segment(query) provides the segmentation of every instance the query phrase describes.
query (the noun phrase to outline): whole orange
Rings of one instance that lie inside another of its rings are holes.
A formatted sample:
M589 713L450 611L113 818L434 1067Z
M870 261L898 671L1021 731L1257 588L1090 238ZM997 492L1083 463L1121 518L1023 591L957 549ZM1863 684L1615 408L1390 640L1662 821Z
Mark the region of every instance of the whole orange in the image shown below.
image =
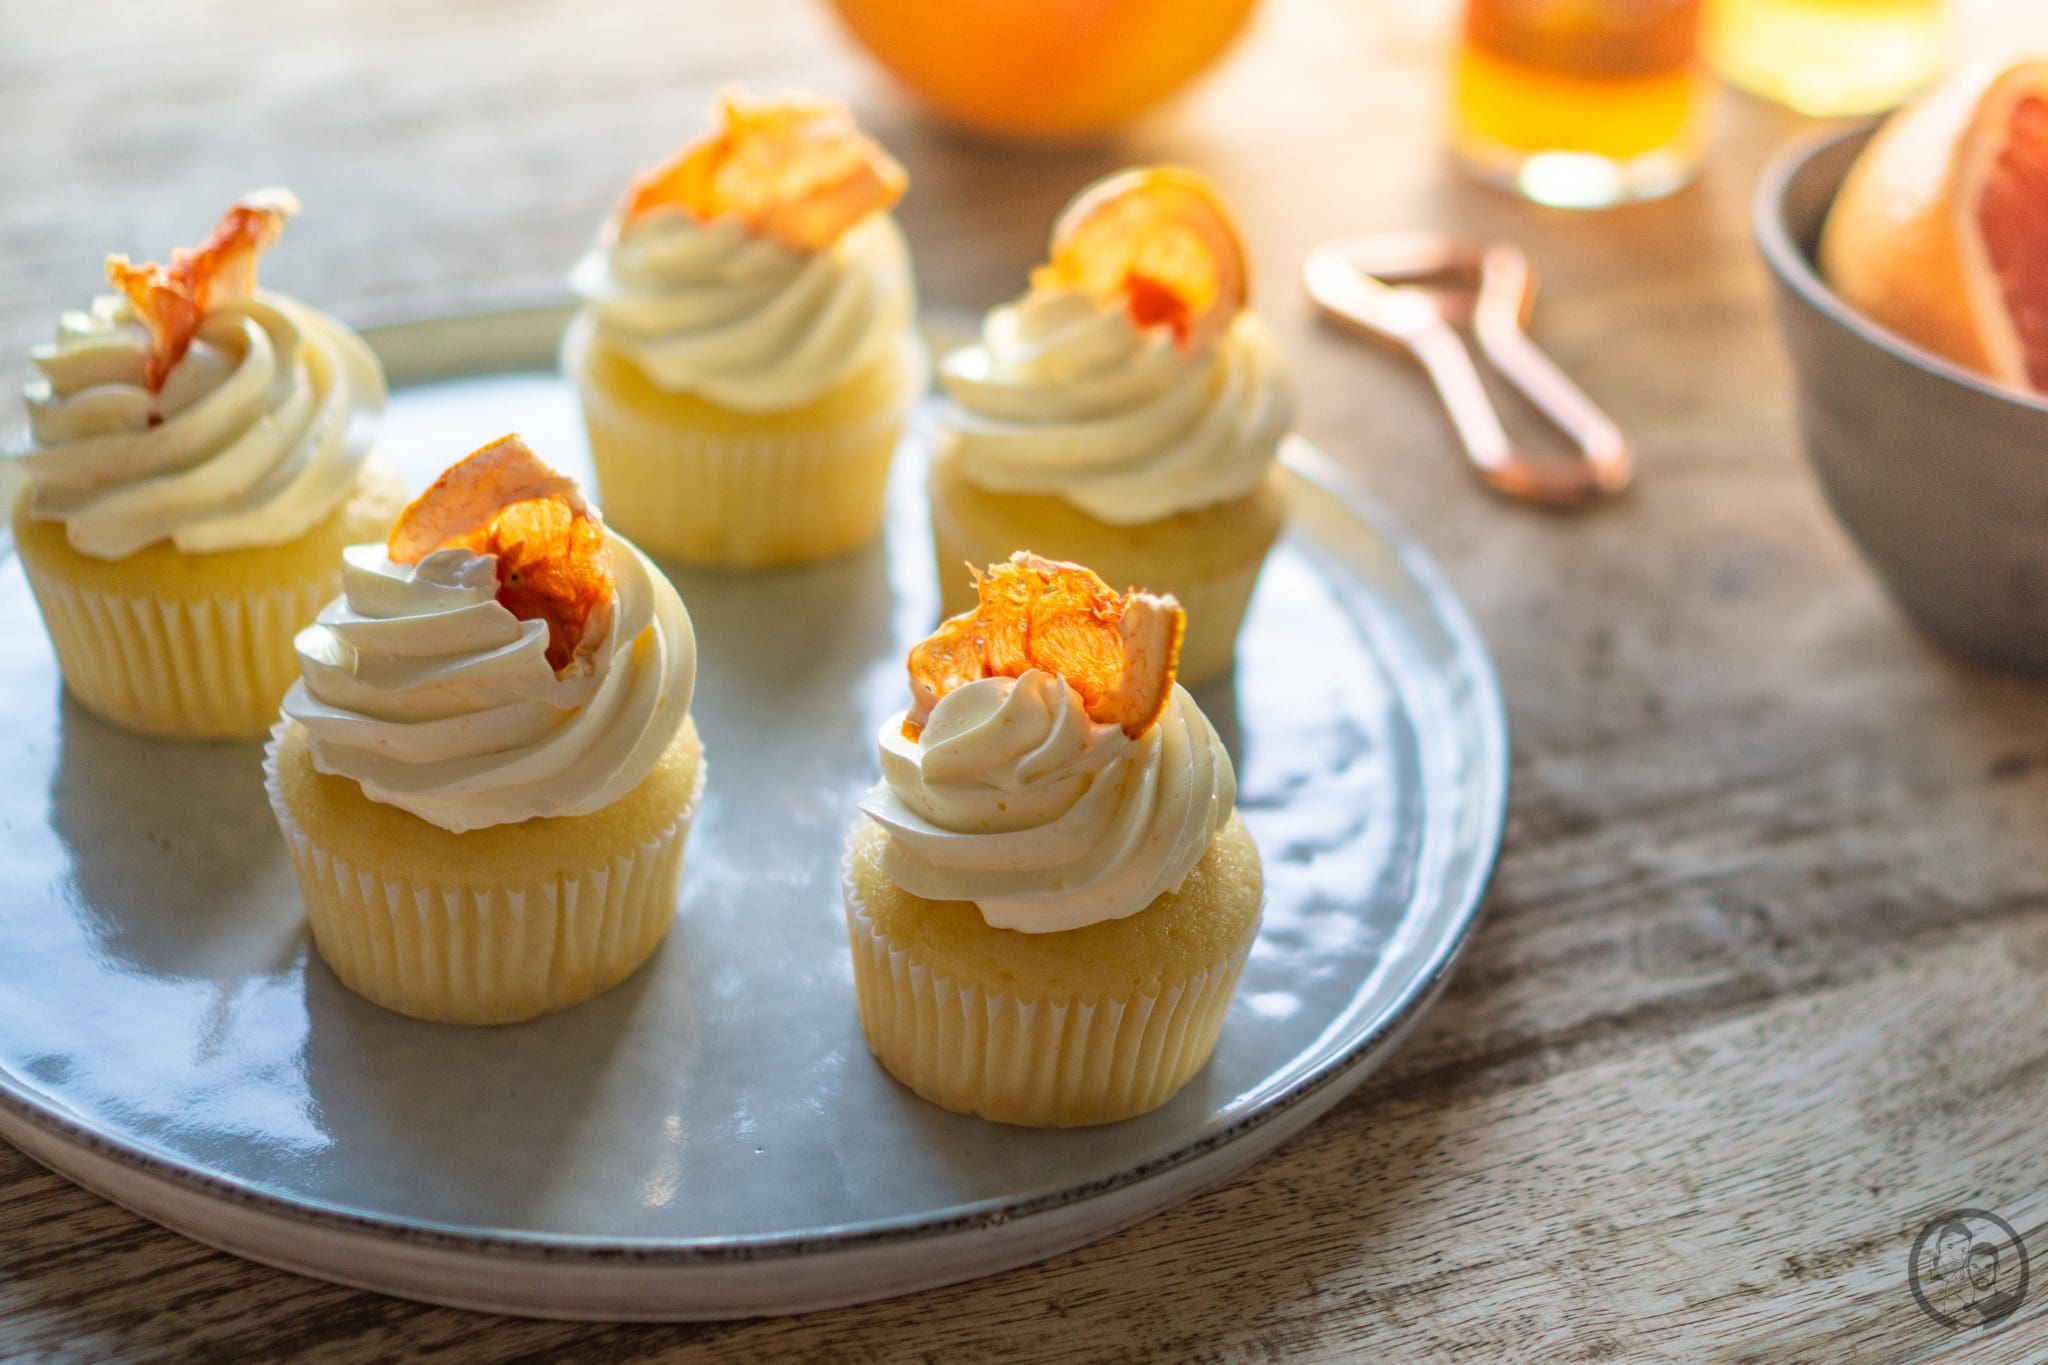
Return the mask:
M937 3L909 3L905 0L830 0L856 39L909 90L940 114L974 129L1008 135L1048 138L1077 136L1105 130L1162 101L1214 61L1243 27L1257 0L941 0Z

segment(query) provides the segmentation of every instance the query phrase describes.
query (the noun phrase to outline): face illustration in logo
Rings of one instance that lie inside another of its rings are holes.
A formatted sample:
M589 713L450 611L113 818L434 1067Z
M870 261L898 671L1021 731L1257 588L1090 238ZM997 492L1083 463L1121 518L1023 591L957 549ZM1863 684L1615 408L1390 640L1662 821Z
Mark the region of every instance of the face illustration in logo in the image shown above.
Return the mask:
M1952 1221L1942 1226L1936 1234L1932 1244L1932 1257L1928 1272L1929 1278L1937 1282L1945 1282L1965 1272L1973 1236L1967 1226L1960 1222Z
M1998 1281L1999 1257L1997 1248L1990 1244L1981 1242L1972 1245L1969 1252L1968 1269L1969 1281L1974 1292L1973 1302L1980 1300L1994 1289Z
M1922 1310L1933 1320L1951 1328L1990 1327L2010 1316L2026 1298L2028 1277L2026 1246L2008 1222L1982 1210L1964 1209L1924 1225L1913 1246L1909 1262L1909 1285Z

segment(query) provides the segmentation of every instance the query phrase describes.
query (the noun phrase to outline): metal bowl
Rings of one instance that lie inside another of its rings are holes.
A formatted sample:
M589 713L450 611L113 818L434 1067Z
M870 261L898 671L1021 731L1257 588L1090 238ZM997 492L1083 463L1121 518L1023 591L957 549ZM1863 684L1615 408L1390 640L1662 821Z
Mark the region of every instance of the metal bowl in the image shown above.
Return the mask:
M1894 599L1929 636L1980 661L2048 677L2048 400L2006 388L1929 353L1858 314L1823 281L1814 263L1819 235L1840 184L1874 129L1865 127L1801 142L1779 156L1761 179L1754 203L1754 231L1775 282L1778 320L1795 373L1797 413L1806 451L1833 512Z

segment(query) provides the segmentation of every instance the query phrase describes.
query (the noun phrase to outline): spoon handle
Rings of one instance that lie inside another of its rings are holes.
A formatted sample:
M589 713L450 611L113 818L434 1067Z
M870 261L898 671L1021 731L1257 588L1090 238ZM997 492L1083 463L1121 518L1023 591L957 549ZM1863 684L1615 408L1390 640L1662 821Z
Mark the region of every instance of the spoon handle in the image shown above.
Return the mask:
M1509 497L1555 506L1576 506L1627 487L1634 471L1631 451L1619 428L1538 349L1521 326L1534 300L1535 278L1520 250L1506 245L1475 247L1404 233L1396 237L1349 239L1325 244L1311 253L1303 273L1309 294L1325 316L1410 354L1424 369L1446 409L1469 463L1489 487ZM1451 322L1470 316L1482 356L1575 446L1575 456L1547 456L1527 450L1509 438L1472 358ZM1461 283L1433 294L1413 282L1449 275Z

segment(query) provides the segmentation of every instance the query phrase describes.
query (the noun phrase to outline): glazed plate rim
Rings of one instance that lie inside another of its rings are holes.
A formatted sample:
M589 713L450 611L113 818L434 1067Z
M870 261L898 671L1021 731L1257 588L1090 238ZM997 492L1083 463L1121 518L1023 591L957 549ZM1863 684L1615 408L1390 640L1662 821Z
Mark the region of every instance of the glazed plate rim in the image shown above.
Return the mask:
M1439 995L1474 927L1501 848L1507 807L1509 754L1505 710L1496 670L1477 627L1432 558L1347 472L1297 436L1282 457L1290 473L1329 496L1379 538L1426 602L1467 680L1479 747L1472 787L1479 805L1466 875L1440 893L1453 906L1437 943L1396 999L1353 1026L1351 1040L1287 1088L1225 1126L1094 1179L1021 1198L998 1198L922 1213L813 1230L696 1238L611 1236L509 1229L485 1230L366 1212L267 1192L243 1180L182 1163L140 1142L110 1135L0 1067L0 1135L70 1178L60 1159L65 1149L113 1163L122 1175L173 1199L185 1194L222 1201L259 1217L306 1225L325 1233L524 1261L696 1266L781 1260L975 1233L1125 1192L1215 1157L1318 1097L1325 1109L1356 1085ZM433 316L364 327L363 334L385 359L394 386L549 366L568 306L551 304ZM452 330L473 340L441 349L435 338ZM11 539L0 530L0 557L12 553ZM130 1202L92 1181L89 1186L121 1203ZM171 1226L206 1241L204 1234L179 1222ZM1274 1143L1297 1127L1283 1123Z

